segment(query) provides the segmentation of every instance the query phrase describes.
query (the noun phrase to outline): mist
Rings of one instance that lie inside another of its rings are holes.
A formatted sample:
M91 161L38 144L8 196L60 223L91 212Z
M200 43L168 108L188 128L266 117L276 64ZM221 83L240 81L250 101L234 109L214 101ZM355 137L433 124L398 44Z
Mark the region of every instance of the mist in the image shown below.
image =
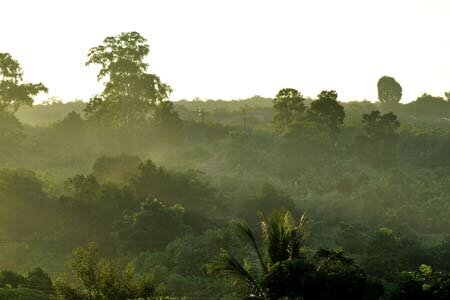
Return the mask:
M176 2L178 10L169 15L169 4L156 3L151 13L169 29L134 30L157 21L144 19L143 3L122 4L123 12L114 0L96 27L91 20L102 9L100 0L89 8L77 3L65 7L45 1L28 5L47 17L46 6L55 10L60 28L47 19L23 36L26 27L10 28L0 47L0 299L76 300L183 299L252 299L359 300L448 299L450 268L450 87L446 86L448 42L434 43L434 38L441 38L439 23L447 14L445 2L400 1L388 7L384 0L366 7L356 1L305 3L248 2L237 11L238 3L193 1L189 4ZM65 16L70 8L75 12L86 10L86 22L75 27ZM0 21L0 25L17 15L18 4L5 4L11 13ZM53 39L58 30L79 29L78 35L66 34L61 40ZM42 47L33 52L37 44L32 30L42 30ZM27 27L38 17L27 10ZM185 25L190 17L204 14L205 18ZM375 48L365 53L370 41L379 38ZM416 19L420 15L431 22L421 26ZM231 15L238 17L236 23L225 25ZM374 22L383 12L386 23ZM409 48L425 35L417 49ZM316 21L307 31L303 26L311 21ZM303 20L300 11L310 12ZM356 13L343 12L350 6ZM69 37L73 43L61 45ZM248 14L254 8L262 13Z

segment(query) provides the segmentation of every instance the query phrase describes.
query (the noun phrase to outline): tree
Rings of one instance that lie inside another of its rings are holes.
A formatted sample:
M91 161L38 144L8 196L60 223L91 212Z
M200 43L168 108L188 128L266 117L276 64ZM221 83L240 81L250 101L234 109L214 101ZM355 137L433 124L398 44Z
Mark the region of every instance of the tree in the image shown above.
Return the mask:
M177 237L186 233L190 230L183 222L184 208L179 205L175 205L170 207L165 205L159 201L154 199L148 199L142 203L139 211L133 214L126 216L115 225L115 233L118 239L126 247L123 247L129 251L136 253L143 251L154 249L163 249L166 245Z
M318 99L312 102L309 112L309 120L313 123L315 127L321 130L325 133L334 141L339 130L339 126L343 124L345 118L345 114L344 109L342 105L338 103L337 98L338 96L336 92L331 90L332 91L323 91L318 94Z
M438 271L450 271L450 237L448 234L443 240L443 241L434 247L433 248L433 254L434 259L436 262L436 266Z
M320 249L315 256L318 261L314 278L312 282L312 286L308 287L308 294L305 299L333 300L338 299L366 299L377 300L384 295L384 289L382 284L376 281L371 280L359 266L355 264L353 259L345 255L342 250L331 250Z
M155 104L162 101L167 98L172 89L169 86L161 82L160 78L154 74L147 73L148 64L144 62L145 57L149 54L149 46L145 38L136 32L127 32L105 38L102 44L89 50L88 57L87 66L94 64L100 65L100 70L97 76L99 81L104 80L104 89L101 94L91 99L85 110L86 114L90 117L109 122L115 126L130 128L135 127L147 119L150 111L154 108Z
M20 122L13 114L23 105L32 105L33 101L33 97L42 92L47 92L47 88L41 83L35 84L22 82L23 78L23 71L18 61L13 58L9 53L0 53L0 143L3 147L0 147L0 160L3 156L8 157L17 152L21 143L25 136L23 131L23 127Z
M183 123L178 113L174 109L173 102L169 101L161 101L155 108L154 115L152 121L158 131L160 139L169 142L179 142L181 135L181 131Z
M365 158L369 158L374 163L379 166L392 161L395 160L395 154L396 148L399 138L397 131L400 126L400 123L394 113L381 114L380 111L372 111L371 113L362 115L362 119L361 121L363 126L364 134L358 137L358 144L362 147Z
M16 169L0 169L0 205L2 208L0 211L0 234L4 239L19 240L25 240L33 236L38 232L45 232L53 226L48 208L49 202L49 196L45 193L42 181L31 171Z
M371 233L369 237L364 258L362 263L367 273L378 278L394 282L399 279L402 271L408 271L412 270L418 266L419 262L424 262L428 259L424 254L422 246L416 236L400 235L397 234L389 228L383 227Z
M151 160L147 160L139 166L139 174L131 179L130 187L136 194L138 198L143 199L147 198L156 199L170 205L180 204L189 211L194 212L210 212L217 209L218 201L215 190L206 182L200 179L201 172L196 170L190 170L184 173L170 172L163 167L155 165Z
M136 282L133 278L134 272L130 265L124 268L115 261L100 259L97 244L91 243L85 248L78 248L74 251L71 265L73 274L78 281L80 289L73 288L67 283L67 279L63 277L57 279L55 283L55 299L62 300L117 300L141 298L145 298L153 296L155 288L152 283L152 278L144 276L140 281Z
M300 92L295 89L290 88L286 88L279 91L276 96L273 102L275 111L273 119L274 125L280 134L287 134L291 131L293 127L300 125L303 115L306 110L306 106L304 104L305 99Z
M2 145L0 148L0 160L5 158L8 159L18 151L21 144L25 137L24 130L23 126L13 113L5 111L0 111L0 145Z
M0 288L14 288L12 289L21 288L27 288L33 290L41 291L47 294L51 294L53 291L53 284L48 274L44 272L41 268L36 268L31 271L25 276L12 271L4 270L0 272Z
M390 298L392 300L442 300L449 299L450 295L450 273L439 272L435 272L430 266L422 264L419 268L419 272L404 272L396 290L392 294Z
M49 275L40 268L36 267L38 268L35 268L27 274L27 276L26 281L27 279L26 287L33 289L39 290L49 294L53 292L54 290L52 281Z
M396 140L398 137L397 130L400 126L400 122L398 121L397 117L394 113L390 112L385 114L381 114L380 111L372 111L371 113L362 115L362 123L364 131L367 137L373 141L381 141L388 142L386 141Z
M156 110L155 113L153 121L158 126L169 128L173 127L173 129L180 129L181 125L181 120L178 113L174 110L174 107L173 102L169 101L161 101Z
M96 202L101 186L96 179L94 175L89 175L87 176L78 174L73 177L66 180L65 183L65 188L75 199L79 199L85 202L92 203Z
M130 179L138 174L138 168L142 161L136 156L132 156L125 154L121 154L120 156L110 157L106 156L102 156L97 159L94 164L93 169L93 175L95 176L96 180L102 183L111 182L123 185L129 182Z
M225 249L209 266L209 271L215 273L222 273L234 278L239 282L248 287L251 297L261 298L265 298L271 295L270 299L278 299L289 294L276 295L276 298L270 291L270 287L274 288L279 284L286 281L284 275L281 280L275 280L269 275L273 268L275 271L279 270L280 263L284 263L287 261L293 262L281 268L283 269L287 268L291 271L296 270L294 273L297 280L291 278L298 286L301 282L298 273L310 268L306 264L304 267L301 260L302 256L300 249L303 244L304 226L306 218L302 217L299 223L294 223L292 216L288 211L274 211L268 219L261 215L261 223L262 235L265 246L263 252L259 247L255 235L245 222L236 222L235 227L246 239L258 260L258 269L253 272ZM284 289L283 293L289 293L289 289ZM283 270L282 274L287 274Z
M33 101L33 97L42 92L48 92L47 88L41 83L35 84L22 82L23 78L23 71L18 61L13 58L9 53L0 53L0 111L5 111L16 112L21 105L32 105Z
M58 142L58 146L62 147L73 153L78 153L83 151L83 147L87 144L86 143L87 122L83 120L80 114L74 111L70 111L63 119L56 122L51 125L51 131L50 136L52 136L53 140Z
M301 216L299 223L294 223L292 216L288 211L273 211L269 218L261 217L261 223L262 239L264 243L264 251L260 250L255 236L246 223L238 222L235 225L249 243L251 249L255 252L253 256L257 258L257 262L248 261L244 265L234 256L224 249L219 256L209 266L210 272L218 272L229 276L248 288L249 298L277 300L282 299L326 300L343 299L379 299L384 293L383 287L379 284L371 281L361 269L348 257L344 255L342 251L319 250L314 261L310 262L302 250L304 243L304 233L305 217Z
M295 203L292 198L282 192L278 190L272 185L266 182L262 187L261 194L260 196L251 198L244 202L241 210L240 217L247 221L252 229L259 224L259 220L256 218L255 214L250 212L259 211L266 215L270 214L271 211L278 209L285 209L290 211L294 211L295 207Z
M79 113L75 112L76 111L70 111L64 119L53 124L52 123L52 127L61 133L69 136L72 137L78 133L83 133L84 125L84 121Z
M206 265L217 256L222 248L243 249L242 245L231 228L222 228L208 229L197 235L191 234L178 238L167 246L164 251L156 252L152 251L148 251L141 253L133 260L137 277L141 274L155 274L155 285L164 285L164 294L168 296L183 295L189 299L220 298L238 298L242 299L243 294L232 285L231 281L226 278L220 278L209 276L206 272Z
M435 118L438 117L447 117L450 113L450 102L443 97L439 96L433 96L429 94L424 93L414 101L406 104L406 108L417 117L422 120L425 117Z
M22 275L12 271L6 270L2 270L0 273L0 288L8 287L15 288L26 285L27 281L25 277Z
M382 76L379 80L377 84L378 94L378 98L381 103L386 104L398 104L400 101L402 97L402 88L400 84L392 77L386 76Z

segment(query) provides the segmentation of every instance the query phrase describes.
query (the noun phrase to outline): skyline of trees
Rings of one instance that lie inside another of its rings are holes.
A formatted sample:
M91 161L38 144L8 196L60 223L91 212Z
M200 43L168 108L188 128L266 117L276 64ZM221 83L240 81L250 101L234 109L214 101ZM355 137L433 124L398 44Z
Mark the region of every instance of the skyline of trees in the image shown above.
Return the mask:
M375 300L402 300L419 295L426 300L447 299L449 287L450 175L450 108L449 95L439 97L423 94L410 104L400 105L402 87L392 78L380 78L380 102L339 102L336 90L323 90L312 100L293 88L282 88L273 99L263 98L227 102L201 101L175 103L168 100L169 87L148 71L144 59L149 52L147 41L135 31L109 37L89 52L87 65L100 65L99 80L104 83L104 90L87 104L80 102L64 104L55 99L34 108L42 124L27 124L18 119L17 103L30 104L35 91L45 91L38 83L33 90L22 89L25 100L8 102L8 108L0 112L0 268L0 299L79 300L122 300L141 297L159 300L176 299L273 299L336 300L340 299ZM4 77L13 84L22 85L20 64L9 56L4 56Z

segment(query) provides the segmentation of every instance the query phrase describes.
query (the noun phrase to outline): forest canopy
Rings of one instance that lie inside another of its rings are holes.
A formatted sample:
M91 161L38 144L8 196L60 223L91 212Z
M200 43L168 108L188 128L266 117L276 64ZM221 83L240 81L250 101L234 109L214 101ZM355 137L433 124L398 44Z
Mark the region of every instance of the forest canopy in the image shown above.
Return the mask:
M125 32L108 37L88 51L86 65L99 67L97 78L103 85L102 91L90 99L65 102L52 98L42 104L32 105L36 95L48 91L43 83L24 83L22 65L9 53L0 54L0 299L85 300L164 299L381 299L449 299L450 281L450 91L438 96L425 93L409 103L401 103L403 90L396 78L385 75L372 85L378 90L378 101L350 102L340 98L339 91L325 89L310 99L294 86L273 91L273 98L255 97L230 101L215 100L173 101L169 98L172 88L151 71L146 59L150 52L149 42L137 32Z

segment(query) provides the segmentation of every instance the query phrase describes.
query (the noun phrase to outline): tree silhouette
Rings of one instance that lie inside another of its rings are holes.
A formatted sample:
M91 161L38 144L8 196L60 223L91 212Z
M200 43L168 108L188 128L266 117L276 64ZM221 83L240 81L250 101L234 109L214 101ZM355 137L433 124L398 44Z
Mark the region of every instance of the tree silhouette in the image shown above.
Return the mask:
M136 126L147 118L150 111L154 108L155 104L166 99L171 91L169 86L161 82L160 78L154 74L147 73L148 64L143 61L149 52L149 46L145 38L136 32L126 32L118 35L105 38L102 44L89 50L88 57L87 66L94 64L100 66L100 70L97 76L99 81L104 80L104 89L101 94L91 99L85 110L88 117L92 117L108 122L114 126L131 128Z
M400 84L392 77L386 76L382 76L379 80L377 84L378 94L378 98L381 103L388 104L398 104L400 101L402 97L402 88Z
M399 137L397 131L400 126L400 123L394 113L381 114L380 111L372 111L371 113L362 115L362 119L361 121L363 126L364 134L358 137L358 143L362 148L364 153L364 157L372 160L375 165L380 166L388 162L392 162L395 158L395 152Z
M318 99L312 102L309 112L309 120L314 123L315 127L320 129L330 136L330 138L334 141L339 130L339 126L342 125L345 118L345 114L344 109L342 105L338 103L337 98L337 92L330 90L332 91L323 91L318 95Z
M35 84L22 82L23 78L23 71L18 61L13 58L9 53L0 53L0 110L5 111L16 112L21 105L32 105L33 101L33 97L42 92L48 92L47 88L41 83Z
M274 125L278 131L282 134L286 134L290 132L294 126L299 125L301 121L303 115L306 110L306 106L304 104L305 99L300 92L295 89L290 88L286 88L279 91L276 96L274 100L274 108L275 112L274 114L273 121Z
M236 222L235 227L243 236L247 241L255 253L258 260L258 271L254 272L260 276L254 274L235 257L224 249L219 256L209 265L209 271L215 273L222 273L234 278L248 287L253 297L262 298L266 298L267 294L264 285L264 279L270 272L272 267L283 261L290 260L298 260L301 256L300 248L303 244L304 225L306 220L303 216L299 223L295 224L291 214L286 211L275 211L267 218L261 215L261 223L262 235L265 246L264 251L259 248L256 237L248 225L244 222Z

